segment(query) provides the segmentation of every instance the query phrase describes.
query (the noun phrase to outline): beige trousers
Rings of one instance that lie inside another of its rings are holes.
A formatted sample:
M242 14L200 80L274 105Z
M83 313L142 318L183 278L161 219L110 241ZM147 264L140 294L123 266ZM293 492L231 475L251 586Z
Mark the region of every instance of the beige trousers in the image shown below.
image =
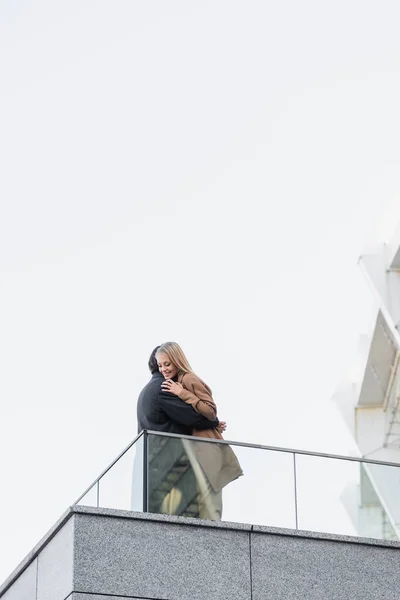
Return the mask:
M207 479L206 484L200 486L197 482L199 492L198 497L199 515L201 519L216 520L221 520L222 516L222 490L215 492Z
M195 475L198 492L199 517L203 519L214 520L221 520L222 516L222 490L215 492L197 459L192 444L189 440L182 440L186 452Z

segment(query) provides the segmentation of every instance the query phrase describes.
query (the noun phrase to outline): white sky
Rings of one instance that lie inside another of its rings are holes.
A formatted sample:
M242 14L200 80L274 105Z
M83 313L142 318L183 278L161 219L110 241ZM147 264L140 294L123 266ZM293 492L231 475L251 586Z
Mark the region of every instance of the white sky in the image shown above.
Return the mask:
M136 396L148 378L146 363L153 346L168 339L180 342L194 368L212 387L221 418L228 420L228 438L339 453L354 452L351 439L329 398L355 351L357 337L367 319L371 301L355 264L365 246L389 238L398 220L400 189L400 68L399 5L397 1L338 0L334 3L315 1L215 0L202 2L137 0L3 0L0 4L0 468L0 578L1 582L96 475L136 434Z

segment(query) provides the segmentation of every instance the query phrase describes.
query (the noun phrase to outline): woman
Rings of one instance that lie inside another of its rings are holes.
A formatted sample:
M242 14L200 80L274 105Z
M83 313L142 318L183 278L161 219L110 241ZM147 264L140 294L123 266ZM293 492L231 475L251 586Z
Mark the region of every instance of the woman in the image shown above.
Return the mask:
M199 507L200 517L215 520L221 519L222 513L222 488L229 483L243 474L237 459L231 448L223 444L207 444L200 442L192 442L186 441L185 447L195 473L199 490ZM195 410L208 419L215 420L217 413L216 405L213 399L211 390L206 383L194 373L184 353L178 344L174 342L166 342L160 346L156 354L159 369L165 379L162 385L162 389L176 395L184 402L192 405ZM226 422L220 422L219 427L202 430L193 430L193 436L215 439L223 439L222 433L226 428Z
M191 404L198 413L210 420L215 420L217 416L217 409L213 399L211 390L199 377L195 375L185 355L179 345L174 342L166 342L159 347L156 354L159 369L165 379L162 385L162 389L176 395L186 403ZM192 435L223 439L221 433L226 429L226 422L221 422L218 430L210 428L209 430L193 430Z

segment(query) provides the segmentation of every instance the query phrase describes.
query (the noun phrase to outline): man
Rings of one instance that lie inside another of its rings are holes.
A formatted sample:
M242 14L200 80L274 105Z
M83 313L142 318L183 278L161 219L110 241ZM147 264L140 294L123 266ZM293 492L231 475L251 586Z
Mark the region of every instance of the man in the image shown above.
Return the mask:
M178 434L191 435L193 428L202 429L210 429L218 426L220 420L211 421L203 417L194 410L192 406L184 402L174 394L161 390L161 384L165 379L159 371L157 361L155 355L159 347L156 347L151 354L148 365L152 378L140 393L137 405L137 411L138 433L144 429Z
M148 453L147 466L147 495L148 501L147 510L151 512L191 516L199 516L199 509L197 497L198 491L196 483L196 478L185 448L190 442L177 438L149 435L147 448ZM152 375L151 379L140 393L137 405L137 411L138 433L144 429L174 434L191 435L193 429L207 429L218 426L220 420L211 421L203 417L194 410L192 406L184 402L174 394L162 390L161 385L164 379L158 368L156 353L159 347L156 347L151 354L148 365Z

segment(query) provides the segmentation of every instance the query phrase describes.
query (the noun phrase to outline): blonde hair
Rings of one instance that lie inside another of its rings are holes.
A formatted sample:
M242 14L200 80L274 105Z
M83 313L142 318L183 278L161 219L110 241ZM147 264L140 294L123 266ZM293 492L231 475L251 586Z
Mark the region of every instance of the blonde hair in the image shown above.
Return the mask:
M168 358L175 366L180 374L193 373L193 370L190 365L183 351L179 345L175 342L167 342L160 345L156 353L156 357L161 353L165 353L168 357Z

